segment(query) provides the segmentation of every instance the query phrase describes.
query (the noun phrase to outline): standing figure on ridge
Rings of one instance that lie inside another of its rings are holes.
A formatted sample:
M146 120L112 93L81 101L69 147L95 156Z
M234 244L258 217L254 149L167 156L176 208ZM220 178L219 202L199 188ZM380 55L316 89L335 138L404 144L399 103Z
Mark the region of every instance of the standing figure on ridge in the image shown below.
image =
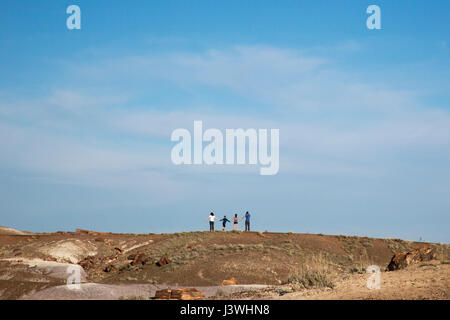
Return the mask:
M210 231L214 231L214 224L216 217L212 211L206 220L209 220L210 230Z
M242 219L246 218L245 219L245 231L250 231L250 218L251 216L248 211L247 211Z

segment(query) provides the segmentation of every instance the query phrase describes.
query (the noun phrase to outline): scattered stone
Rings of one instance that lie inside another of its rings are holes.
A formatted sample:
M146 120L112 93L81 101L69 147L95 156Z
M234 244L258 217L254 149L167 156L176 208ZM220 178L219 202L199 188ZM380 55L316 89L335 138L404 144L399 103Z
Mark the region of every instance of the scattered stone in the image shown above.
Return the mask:
M93 268L97 263L97 260L95 256L88 256L82 260L78 263L84 270L89 270Z
M170 259L166 257L162 257L159 261L156 262L156 265L160 267L164 265L166 265L172 262L171 261Z
M48 261L55 262L58 260L54 257L48 257L44 259L46 260L44 261Z
M201 299L205 297L205 294L199 290L195 288L184 288L179 290L175 290L175 292L172 292L171 297L172 299L189 300L196 300Z
M168 300L172 299L177 300L196 300L201 299L205 297L205 294L199 290L195 288L183 288L181 289L169 289L157 290L155 294L155 299L159 299Z
M411 264L419 262L428 261L432 260L434 256L434 252L432 247L426 246L424 247L415 249L411 251L403 252L395 254L392 258L386 270L391 271L399 270L405 268Z
M131 265L135 266L136 265L145 265L149 260L149 259L144 253L140 253L140 254L135 255L133 261L132 260Z
M96 236L103 236L111 234L112 233L105 232L89 231L91 230L76 229L75 233L78 234L84 234Z
M116 266L111 264L111 265L106 266L103 271L106 272L115 272L117 270Z
M237 280L233 277L232 277L229 279L223 280L222 282L222 286L232 285L236 285L238 284Z
M164 289L162 290L157 290L155 294L155 299L163 299L167 300L170 299L172 289Z

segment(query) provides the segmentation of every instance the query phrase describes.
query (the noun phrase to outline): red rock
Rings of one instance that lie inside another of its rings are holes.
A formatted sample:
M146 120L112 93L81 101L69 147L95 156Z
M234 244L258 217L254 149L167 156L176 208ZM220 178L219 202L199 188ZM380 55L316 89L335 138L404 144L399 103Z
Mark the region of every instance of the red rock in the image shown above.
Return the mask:
M87 256L87 257L80 261L78 264L83 267L84 270L88 270L93 268L97 263L98 262L96 258L97 257L91 256Z
M423 246L425 247L415 249L411 251L398 253L393 256L387 268L387 271L393 271L405 268L411 264L419 262L432 260L434 256L433 248L427 246Z
M222 282L222 286L232 285L236 285L238 284L237 280L233 277L232 277L229 279L223 280Z
M196 300L201 299L205 297L204 293L195 288L184 288L180 289L172 289L174 290L169 289L157 290L155 294L155 299L162 299L167 300L171 299L182 300Z
M160 266L166 265L172 262L171 261L170 259L166 257L162 257L156 264L156 265L162 267Z
M58 260L56 258L52 257L48 257L44 260L46 261L50 261L55 262Z
M149 259L145 254L141 253L136 255L131 263L131 265L145 265L149 260Z

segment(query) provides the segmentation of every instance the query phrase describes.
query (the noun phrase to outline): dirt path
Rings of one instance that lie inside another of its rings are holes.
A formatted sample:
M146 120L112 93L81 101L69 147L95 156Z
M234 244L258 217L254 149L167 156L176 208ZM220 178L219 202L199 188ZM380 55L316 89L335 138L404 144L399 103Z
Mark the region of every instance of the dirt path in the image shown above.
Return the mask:
M113 285L90 283L80 284L80 289L70 289L65 285L53 287L31 294L23 296L21 300L106 300L129 299L133 298L148 299L155 295L156 290L171 288L171 289L182 288L181 286L154 285L146 284L120 285ZM198 286L197 289L205 293L206 297L225 295L243 291L259 290L266 287L265 285L236 285L232 286Z

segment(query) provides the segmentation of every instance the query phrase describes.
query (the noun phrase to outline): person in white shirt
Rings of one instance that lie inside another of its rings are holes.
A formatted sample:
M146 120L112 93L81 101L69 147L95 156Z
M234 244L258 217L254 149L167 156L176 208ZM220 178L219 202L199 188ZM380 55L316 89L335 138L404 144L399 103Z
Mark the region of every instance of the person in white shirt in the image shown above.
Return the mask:
M210 231L214 231L214 223L217 218L216 217L212 211L206 220L209 220L210 230Z

